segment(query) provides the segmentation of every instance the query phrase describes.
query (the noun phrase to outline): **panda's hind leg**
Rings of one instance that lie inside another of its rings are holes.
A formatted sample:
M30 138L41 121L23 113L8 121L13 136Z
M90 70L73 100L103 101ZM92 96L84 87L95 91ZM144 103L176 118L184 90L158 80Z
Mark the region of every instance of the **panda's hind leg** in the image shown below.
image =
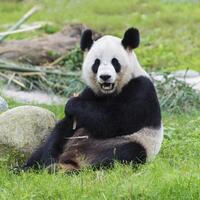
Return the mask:
M81 161L80 156L73 152L63 152L59 157L58 162L52 164L47 167L48 172L52 173L59 172L63 173L74 172L78 172L83 166L82 167L83 162Z
M103 142L99 142L99 146L96 145L96 153L94 149L89 152L93 152L93 156L89 155L90 164L93 166L102 167L108 167L113 166L114 162L118 161L123 164L128 163L137 164L141 164L146 162L147 158L147 154L145 148L140 144L134 141L126 140L123 139L119 140L110 139L108 140Z
M74 172L78 172L79 170L79 168L78 168L74 165L70 163L54 163L50 165L46 168L49 173L55 173L59 172L64 173Z
M136 142L131 142L123 144L122 144L117 147L115 151L115 159L121 162L121 163L125 163L130 162L134 164L142 164L146 162L147 156L145 148L140 144Z

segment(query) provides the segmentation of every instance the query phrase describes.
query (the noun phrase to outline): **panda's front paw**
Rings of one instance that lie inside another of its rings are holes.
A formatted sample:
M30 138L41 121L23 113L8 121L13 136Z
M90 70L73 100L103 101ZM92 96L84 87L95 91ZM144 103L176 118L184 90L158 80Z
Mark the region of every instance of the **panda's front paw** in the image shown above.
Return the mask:
M65 114L77 115L76 114L78 113L76 113L80 103L80 98L78 97L71 97L73 98L69 99L65 107Z

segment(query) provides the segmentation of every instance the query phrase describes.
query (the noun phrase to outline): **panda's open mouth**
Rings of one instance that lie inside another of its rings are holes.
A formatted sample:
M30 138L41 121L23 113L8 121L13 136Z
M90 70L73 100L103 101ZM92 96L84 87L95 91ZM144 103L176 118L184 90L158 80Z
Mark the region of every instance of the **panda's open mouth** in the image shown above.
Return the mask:
M107 82L103 83L100 84L101 88L102 89L106 91L110 91L114 89L114 83L105 83Z

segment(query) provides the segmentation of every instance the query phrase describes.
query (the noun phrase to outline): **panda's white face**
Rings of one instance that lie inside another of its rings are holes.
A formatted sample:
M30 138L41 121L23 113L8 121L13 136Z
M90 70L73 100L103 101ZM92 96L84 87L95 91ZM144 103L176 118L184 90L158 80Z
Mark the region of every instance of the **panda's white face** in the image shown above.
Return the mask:
M93 89L94 92L98 94L110 94L115 92L119 93L124 86L134 77L146 74L140 66L134 53L128 48L126 49L122 44L122 40L116 37L107 35L102 37L95 42L91 42L92 44L88 51L85 52L85 56L83 64L82 73L83 78L88 86Z

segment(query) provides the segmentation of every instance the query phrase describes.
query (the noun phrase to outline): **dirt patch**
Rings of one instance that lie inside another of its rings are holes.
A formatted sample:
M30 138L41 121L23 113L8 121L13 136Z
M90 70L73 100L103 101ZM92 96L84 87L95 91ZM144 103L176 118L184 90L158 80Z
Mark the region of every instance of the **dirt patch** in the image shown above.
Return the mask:
M0 59L7 59L16 61L21 62L30 63L33 65L40 65L49 62L51 62L64 54L73 48L80 40L80 38L82 31L86 29L86 26L79 24L76 24L72 25L68 25L64 27L62 31L55 33L51 35L46 35L42 37L31 39L18 40L8 41L1 43L0 48Z

